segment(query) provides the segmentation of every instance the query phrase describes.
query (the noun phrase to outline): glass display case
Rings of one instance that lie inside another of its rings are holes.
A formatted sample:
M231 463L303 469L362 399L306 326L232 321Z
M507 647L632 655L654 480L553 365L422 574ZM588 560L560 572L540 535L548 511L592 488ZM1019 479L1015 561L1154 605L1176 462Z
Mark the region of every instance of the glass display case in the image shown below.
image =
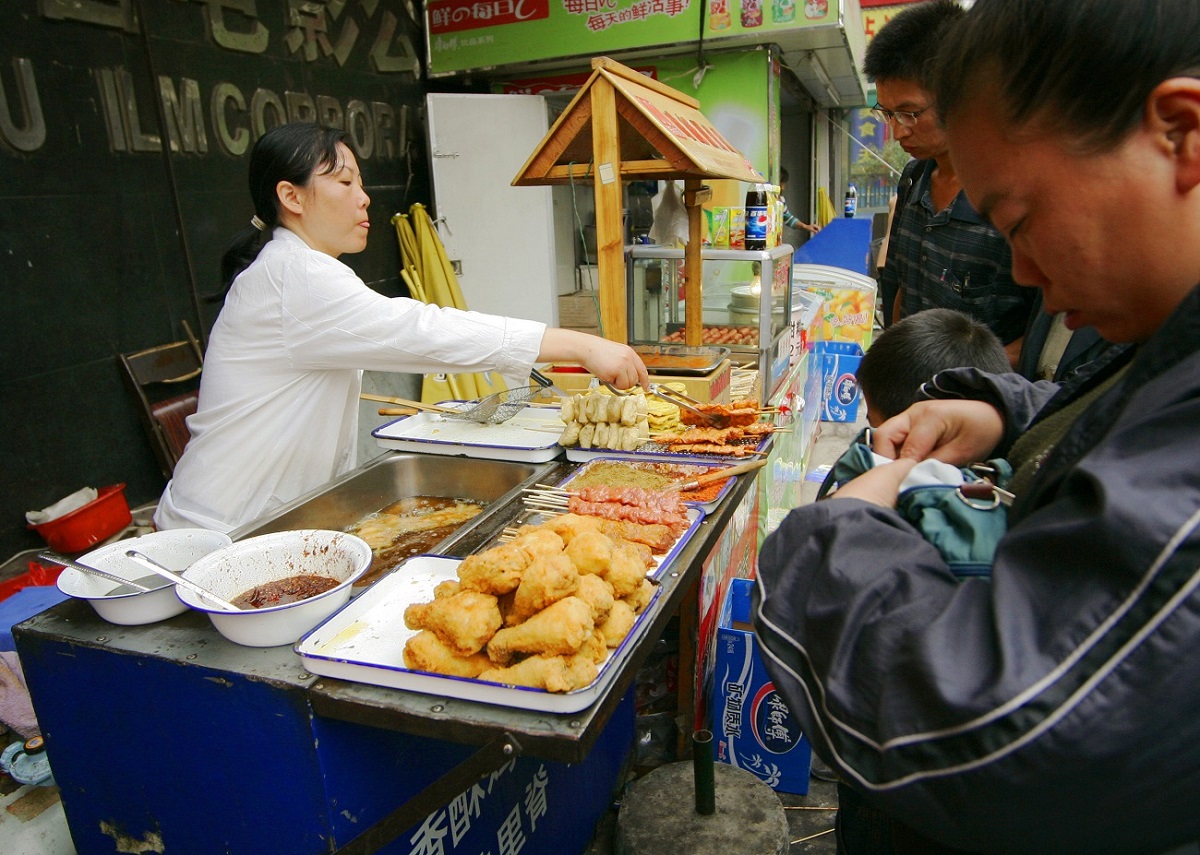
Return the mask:
M761 373L762 404L785 375L792 356L792 246L782 245L759 251L702 249L702 323L701 343L730 347L732 361L738 365L753 363ZM627 248L627 311L630 345L685 344L685 250L640 244Z

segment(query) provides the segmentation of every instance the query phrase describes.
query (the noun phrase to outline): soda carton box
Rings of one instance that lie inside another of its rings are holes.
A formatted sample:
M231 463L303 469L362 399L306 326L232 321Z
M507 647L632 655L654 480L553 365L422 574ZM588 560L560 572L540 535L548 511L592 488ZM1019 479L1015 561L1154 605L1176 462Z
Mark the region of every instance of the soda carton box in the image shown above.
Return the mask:
M821 420L835 422L853 422L857 419L860 396L856 374L863 357L863 350L859 344L848 342L819 341L813 344L811 370L820 372L821 404Z
M757 646L757 640L749 624L751 579L733 578L730 582L718 621L714 670L712 711L717 760L751 772L775 790L797 794L808 793L812 748L764 668Z
M819 296L823 301L820 338L827 341L845 341L857 343L865 350L869 347L873 337L873 327L876 304L876 287L874 281L861 277L861 284L823 282L813 276L809 280L797 279L801 289ZM802 269L804 265L796 265L793 270ZM806 275L796 272L796 276Z

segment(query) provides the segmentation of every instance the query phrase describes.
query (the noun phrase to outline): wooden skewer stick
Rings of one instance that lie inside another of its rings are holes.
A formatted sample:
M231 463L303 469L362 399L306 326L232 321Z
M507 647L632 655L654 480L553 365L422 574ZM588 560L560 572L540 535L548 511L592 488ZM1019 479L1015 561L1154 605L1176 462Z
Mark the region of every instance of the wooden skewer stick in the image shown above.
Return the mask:
M459 414L459 411L448 408L431 405L416 401L397 397L391 397L365 393L360 393L360 399L398 405L419 410L440 413L450 413Z
M669 491L686 491L696 489L707 484L723 480L727 478L756 470L766 465L767 459L760 459L739 464L714 472L703 474L689 481L671 485L665 488Z

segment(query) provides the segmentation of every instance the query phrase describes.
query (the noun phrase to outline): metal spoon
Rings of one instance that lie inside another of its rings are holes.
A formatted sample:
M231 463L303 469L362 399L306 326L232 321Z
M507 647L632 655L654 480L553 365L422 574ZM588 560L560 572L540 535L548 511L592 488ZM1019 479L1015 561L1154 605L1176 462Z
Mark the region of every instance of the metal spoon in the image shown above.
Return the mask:
M186 588L225 609L229 611L242 611L239 607L219 597L202 586L170 570L136 550L130 549L125 552L127 557L160 575Z
M39 552L39 558L57 564L75 569L86 574L117 583L119 587L109 591L104 596L138 592L142 594L164 586L160 583L155 587L148 586L147 582L159 582L158 577L153 575L143 577L137 580L129 580L121 577L78 562L50 551Z

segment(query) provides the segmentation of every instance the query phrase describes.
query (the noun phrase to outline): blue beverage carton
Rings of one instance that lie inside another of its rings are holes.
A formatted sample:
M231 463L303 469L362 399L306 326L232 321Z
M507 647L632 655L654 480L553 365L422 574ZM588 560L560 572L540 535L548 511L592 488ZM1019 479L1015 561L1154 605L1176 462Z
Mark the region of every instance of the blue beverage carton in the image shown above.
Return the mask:
M812 370L820 372L821 404L821 420L836 422L851 422L856 421L860 397L856 373L863 357L862 347L858 343L833 341L819 341L814 344L812 354Z
M751 772L775 790L795 794L807 794L809 786L811 746L766 672L757 649L757 640L749 624L751 579L736 578L731 580L718 621L714 670L712 711L717 760Z

